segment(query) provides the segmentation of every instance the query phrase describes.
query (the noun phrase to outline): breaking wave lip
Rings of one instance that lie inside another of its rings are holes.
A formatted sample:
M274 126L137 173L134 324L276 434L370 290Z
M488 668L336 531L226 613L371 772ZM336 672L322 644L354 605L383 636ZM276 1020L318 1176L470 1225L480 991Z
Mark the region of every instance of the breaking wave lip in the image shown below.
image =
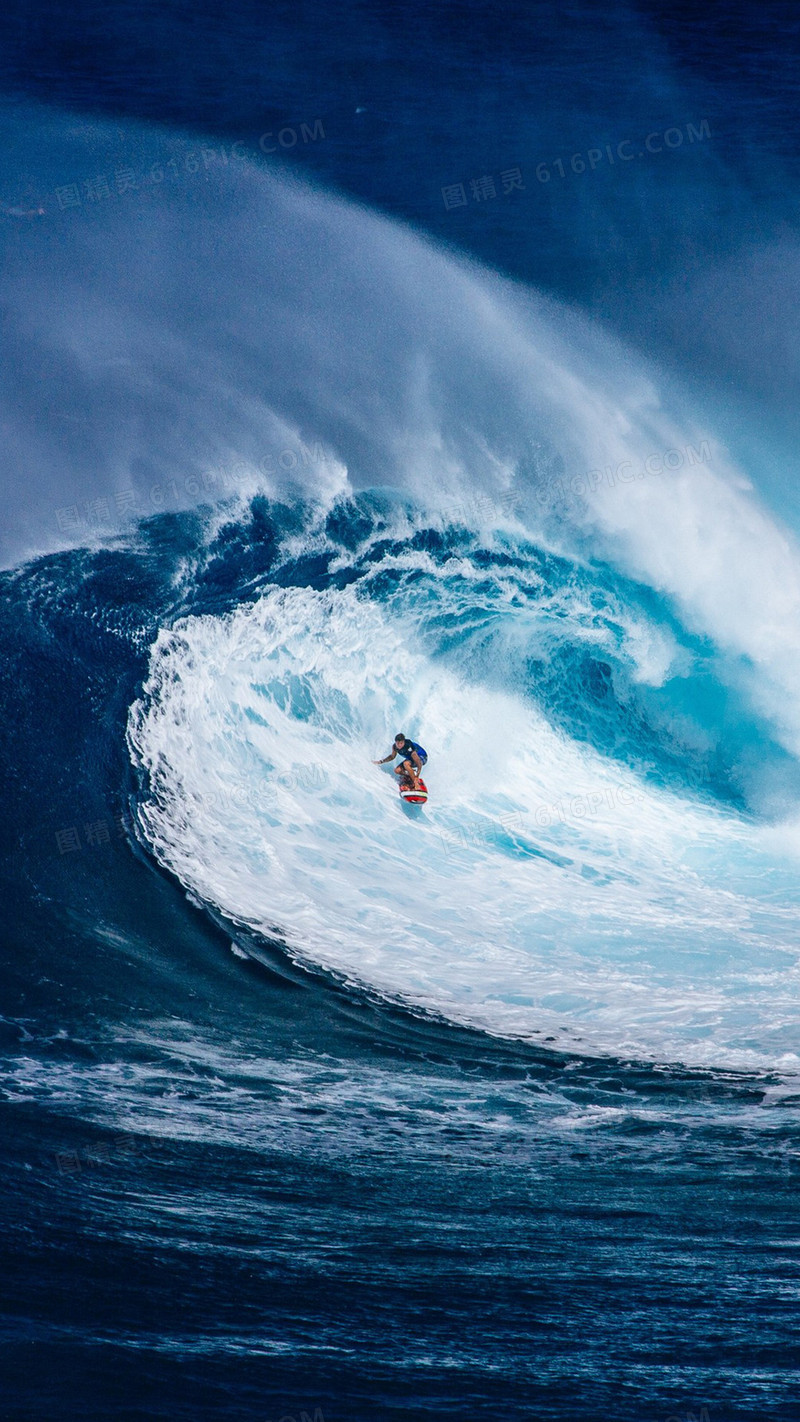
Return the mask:
M70 221L38 223L7 254L5 336L12 379L1 396L0 421L10 466L26 467L29 477L7 524L27 548L39 535L57 543L56 520L79 498L82 508L178 487L178 501L190 505L225 493L223 477L235 467L239 495L327 499L382 484L445 510L483 503L491 520L504 505L536 536L607 559L671 598L687 624L728 650L757 713L769 716L791 755L800 751L800 658L789 630L800 620L800 556L795 535L726 453L723 443L658 371L585 316L440 249L407 227L248 160L210 169L197 186L153 185L125 209L101 206ZM120 143L116 126L34 111L1 119L10 139L24 126L26 160L51 180L62 169L97 171ZM126 123L131 156L150 166L187 151L191 139ZM34 506L48 513L47 536L28 527ZM558 489L578 484L584 495L564 505ZM49 389L64 391L61 410L51 408ZM702 453L673 467L673 452ZM53 377L45 391L38 374L44 362ZM152 252L158 251L160 281L152 281ZM70 424L78 408L84 428Z
M490 609L496 626L513 624L523 613L475 550L434 567L425 553L374 537L369 574L354 575L343 546L336 566L349 566L354 582L321 588L266 584L258 597L223 616L199 613L161 631L152 649L148 679L129 716L128 745L145 787L138 808L139 829L154 854L197 899L250 929L281 941L293 956L383 995L487 1032L594 1052L746 1070L798 1070L795 866L780 826L763 824L727 805L669 788L556 728L519 684L502 635L481 631L482 668L499 658L498 676L473 675L466 635L453 637L466 607ZM390 782L372 764L399 725L425 727L431 800L424 816L405 816ZM493 745L490 792L474 783L474 747ZM402 566L413 594L400 602L382 580ZM642 644L641 621L630 622L646 665L659 638ZM289 540L298 558L304 541L295 531Z

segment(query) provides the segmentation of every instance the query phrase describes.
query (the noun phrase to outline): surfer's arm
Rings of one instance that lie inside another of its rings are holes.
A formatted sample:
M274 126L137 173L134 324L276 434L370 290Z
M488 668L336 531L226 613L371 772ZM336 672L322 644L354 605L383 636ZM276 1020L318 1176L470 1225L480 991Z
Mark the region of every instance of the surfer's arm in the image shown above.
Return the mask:
M373 763L378 765L386 763L394 759L397 752L393 749L391 753L387 756L379 760L372 761Z

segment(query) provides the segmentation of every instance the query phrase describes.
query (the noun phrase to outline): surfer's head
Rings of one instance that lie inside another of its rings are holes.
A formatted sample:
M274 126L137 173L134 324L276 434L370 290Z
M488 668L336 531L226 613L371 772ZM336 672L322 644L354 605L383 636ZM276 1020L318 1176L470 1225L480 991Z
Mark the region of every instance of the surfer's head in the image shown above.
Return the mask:
M395 744L402 746L405 742L405 733L398 733L395 737Z

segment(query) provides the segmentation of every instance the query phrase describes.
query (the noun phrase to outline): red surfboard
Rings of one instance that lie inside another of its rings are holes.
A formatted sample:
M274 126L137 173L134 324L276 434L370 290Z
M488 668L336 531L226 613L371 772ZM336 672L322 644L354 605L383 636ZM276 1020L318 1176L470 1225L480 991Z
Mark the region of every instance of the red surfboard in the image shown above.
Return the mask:
M428 797L428 792L424 781L420 778L418 782L418 787L416 790L411 782L408 778L401 780L399 787L399 793L401 797L406 803L418 805L425 804Z

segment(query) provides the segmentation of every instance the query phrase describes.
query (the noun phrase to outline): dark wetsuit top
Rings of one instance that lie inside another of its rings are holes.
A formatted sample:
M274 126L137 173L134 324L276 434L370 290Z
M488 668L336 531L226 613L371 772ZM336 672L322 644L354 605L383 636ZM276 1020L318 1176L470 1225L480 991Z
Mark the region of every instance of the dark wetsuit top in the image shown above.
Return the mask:
M402 748L399 750L395 742L393 749L398 756L401 762L409 759L414 766L412 754L415 750L423 766L427 759L427 754L422 747L406 738Z

